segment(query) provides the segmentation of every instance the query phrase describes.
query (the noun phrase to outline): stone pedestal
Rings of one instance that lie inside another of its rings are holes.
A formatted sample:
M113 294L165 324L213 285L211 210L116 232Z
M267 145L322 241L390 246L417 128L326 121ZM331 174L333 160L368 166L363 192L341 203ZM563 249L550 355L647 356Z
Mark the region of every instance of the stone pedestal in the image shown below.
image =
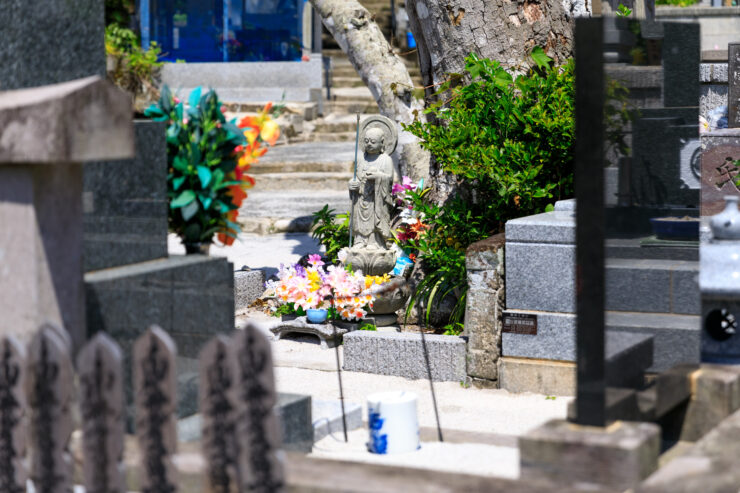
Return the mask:
M498 362L501 352L502 315L504 308L504 248L505 238L503 233L475 243L466 250L466 262L468 290L465 312L465 334L468 338L466 354L468 374L476 384L483 386L492 386L498 378Z
M129 157L134 153L130 114L130 102L126 96L110 84L96 77L84 79L37 88L0 93L0 174L0 253L0 311L3 315L4 330L25 340L45 321L58 324L69 332L76 348L84 341L85 329L82 252L82 162L103 159L117 159Z
M585 488L589 485L612 487L621 491L635 486L657 469L660 450L660 429L656 424L618 421L605 428L582 426L559 420L553 420L531 431L519 439L521 478L525 480L544 480L560 485L578 485ZM562 491L568 490L563 486Z

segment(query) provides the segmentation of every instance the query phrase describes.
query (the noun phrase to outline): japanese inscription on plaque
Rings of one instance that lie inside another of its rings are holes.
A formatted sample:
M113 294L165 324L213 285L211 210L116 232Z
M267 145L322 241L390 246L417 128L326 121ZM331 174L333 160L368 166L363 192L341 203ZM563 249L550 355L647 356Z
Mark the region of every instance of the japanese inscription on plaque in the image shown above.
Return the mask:
M520 313L504 312L503 315L503 327L502 332L509 333L531 335L537 335L537 315L533 314Z
M728 84L729 88L728 93L728 127L733 128L740 127L740 43L730 43L728 46Z

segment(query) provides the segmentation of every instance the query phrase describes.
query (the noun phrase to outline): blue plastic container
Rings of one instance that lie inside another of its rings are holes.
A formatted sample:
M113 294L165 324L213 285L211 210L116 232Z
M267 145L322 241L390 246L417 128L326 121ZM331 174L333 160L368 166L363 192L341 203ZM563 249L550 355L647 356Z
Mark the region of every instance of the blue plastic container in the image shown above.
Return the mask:
M327 320L328 311L325 309L306 309L307 318L308 322L313 323L323 323Z
M409 49L416 48L416 43L413 34L409 31L407 31L407 46Z

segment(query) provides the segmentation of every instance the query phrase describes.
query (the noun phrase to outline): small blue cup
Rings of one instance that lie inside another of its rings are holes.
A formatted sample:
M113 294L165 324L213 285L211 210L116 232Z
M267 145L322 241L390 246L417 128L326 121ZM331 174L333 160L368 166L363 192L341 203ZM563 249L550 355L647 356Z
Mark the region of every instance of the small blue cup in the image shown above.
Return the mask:
M328 313L326 309L306 309L307 318L308 322L313 323L323 323L326 321Z

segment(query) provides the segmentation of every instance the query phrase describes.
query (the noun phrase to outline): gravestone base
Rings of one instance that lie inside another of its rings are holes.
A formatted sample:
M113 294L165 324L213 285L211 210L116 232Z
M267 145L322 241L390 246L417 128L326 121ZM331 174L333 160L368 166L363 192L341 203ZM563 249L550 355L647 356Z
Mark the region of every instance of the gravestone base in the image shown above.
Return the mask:
M312 399L310 395L283 393L278 393L274 410L281 430L283 450L307 453L311 452L314 439L314 428L312 422ZM189 415L178 420L177 425L178 442L196 442L202 440L202 413ZM361 412L360 418L361 425Z
M657 469L660 450L660 429L656 424L618 421L604 428L578 425L562 420L552 420L519 438L521 480L542 480L562 485L578 485L584 487L589 485L613 487L621 491L635 486Z
M344 335L344 370L396 376L412 379L426 379L430 375L427 368L420 333L403 333L379 331L355 331ZM426 347L432 379L436 381L450 381L467 382L466 363L466 341L462 337L430 334L425 336Z
M576 389L576 366L574 362L539 359L508 357L502 357L499 361L499 369L498 369L500 388L515 393L531 392L541 394L559 396L574 396Z
M740 408L740 366L732 365L720 365L703 363L690 377L692 384L692 394L687 406L676 416L672 427L668 427L668 434L684 441L694 441L698 440L721 422Z
M335 347L342 342L342 338L348 331L347 329L332 325L331 323L309 323L304 315L289 321L282 321L269 329L275 336L277 340L282 339L285 335L293 333L304 333L314 335L318 337L322 348L326 349Z
M85 273L86 310L88 327L95 331L105 331L124 347L143 332L152 324L157 324L171 336L178 346L178 355L186 357L196 357L204 343L215 334L231 332L234 328L233 265L222 258L213 258L200 255L177 256Z
M248 308L254 301L261 297L265 290L265 274L263 270L238 270L234 272L235 304L236 311Z

